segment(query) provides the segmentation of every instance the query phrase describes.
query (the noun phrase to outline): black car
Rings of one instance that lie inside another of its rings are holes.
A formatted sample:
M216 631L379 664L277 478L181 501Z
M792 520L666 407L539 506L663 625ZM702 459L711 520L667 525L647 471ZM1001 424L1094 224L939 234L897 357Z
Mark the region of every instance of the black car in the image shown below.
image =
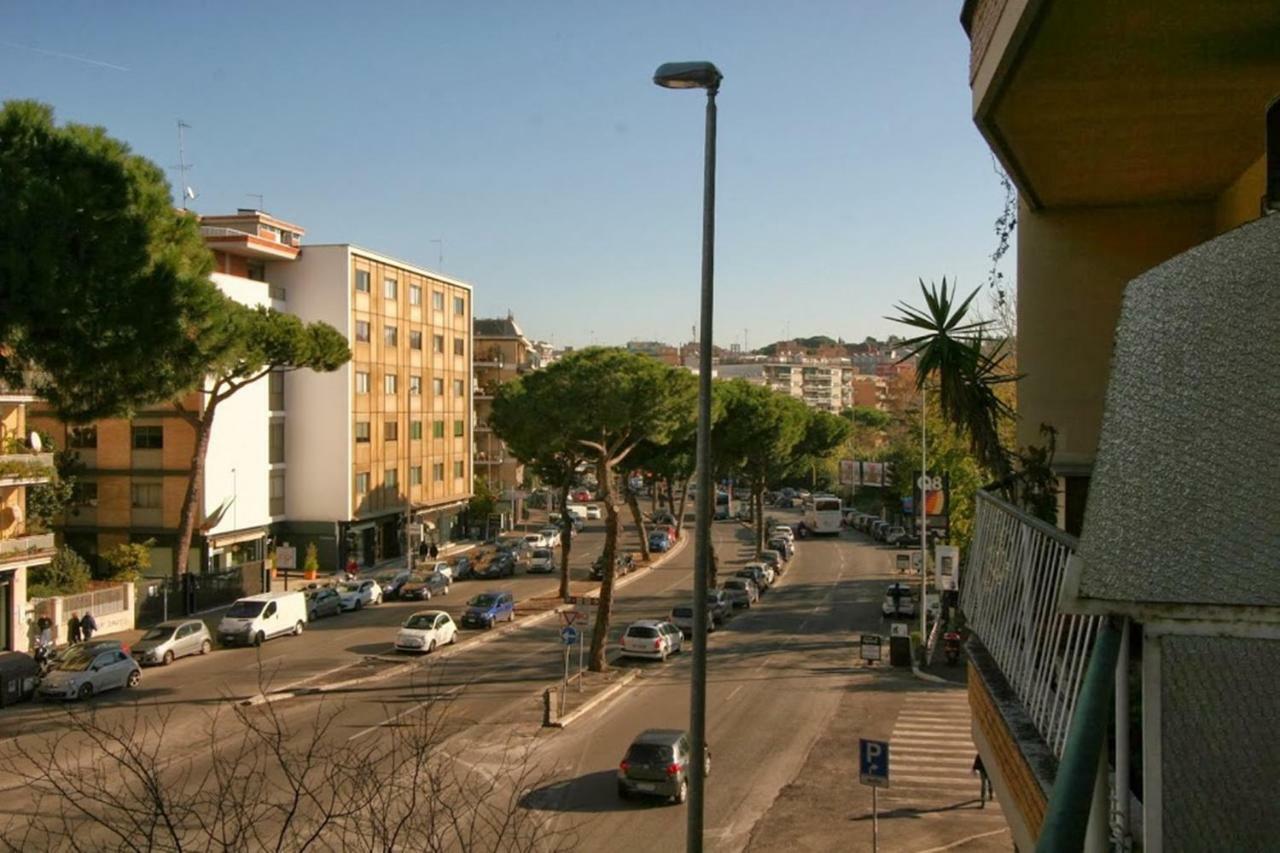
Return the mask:
M379 584L385 599L394 599L399 597L402 586L413 578L413 574L407 570L391 570L376 573L372 576Z
M453 576L455 580L469 579L474 576L475 565L471 558L464 556L457 558L453 566Z
M615 557L615 576L623 576L632 570L634 566L634 560L629 553ZM604 574L604 556L602 553L593 563L590 572L590 577L595 580L603 580Z
M400 599L407 601L411 600L420 601L430 600L433 596L441 594L445 595L449 594L450 579L441 572L435 571L426 574L415 576L403 584L399 590Z
M485 566L473 569L470 576L479 579L492 579L515 576L516 571L516 556L512 553L502 552L497 555Z
M617 790L620 797L625 799L637 795L664 797L678 804L686 802L688 792L688 776L693 758L688 733L678 730L651 729L643 732L634 740L620 764L617 774ZM703 777L709 776L711 765L710 749L706 747L704 756Z

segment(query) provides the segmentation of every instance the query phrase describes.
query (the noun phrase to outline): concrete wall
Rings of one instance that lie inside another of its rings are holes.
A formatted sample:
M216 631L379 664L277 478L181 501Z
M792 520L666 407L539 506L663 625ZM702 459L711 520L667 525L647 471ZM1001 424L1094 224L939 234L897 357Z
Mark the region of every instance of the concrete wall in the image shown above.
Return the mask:
M1031 211L1022 204L1018 229L1018 369L1026 375L1019 383L1018 445L1041 444L1040 423L1049 423L1059 430L1057 462L1064 467L1091 465L1096 451L1117 317L1125 284L1140 273L1214 235L1215 207L1209 202L1152 206Z

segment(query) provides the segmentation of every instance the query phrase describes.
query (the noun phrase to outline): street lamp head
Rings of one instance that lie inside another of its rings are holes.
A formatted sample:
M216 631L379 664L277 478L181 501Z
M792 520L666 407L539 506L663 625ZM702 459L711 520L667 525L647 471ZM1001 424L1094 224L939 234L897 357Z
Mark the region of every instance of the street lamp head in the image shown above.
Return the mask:
M707 89L713 92L717 90L723 77L714 64L704 61L664 63L656 71L653 79L656 84L665 88L679 89L700 88Z

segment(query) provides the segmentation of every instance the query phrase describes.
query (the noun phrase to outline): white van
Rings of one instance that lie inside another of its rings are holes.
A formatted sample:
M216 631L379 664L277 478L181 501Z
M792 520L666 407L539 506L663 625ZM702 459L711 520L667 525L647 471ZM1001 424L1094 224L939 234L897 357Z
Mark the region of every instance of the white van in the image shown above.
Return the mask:
M580 504L566 504L565 511L571 516L581 521L587 520L587 506Z
M297 635L301 634L308 619L305 594L301 591L289 591L258 594L239 599L230 607L218 625L217 636L221 645L245 644L260 645L264 640L287 634Z

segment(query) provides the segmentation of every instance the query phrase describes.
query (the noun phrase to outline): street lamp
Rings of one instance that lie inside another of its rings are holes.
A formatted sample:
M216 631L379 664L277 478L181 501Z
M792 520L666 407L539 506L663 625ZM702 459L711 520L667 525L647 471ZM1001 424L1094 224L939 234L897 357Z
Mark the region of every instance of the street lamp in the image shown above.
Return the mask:
M705 89L707 93L704 164L704 199L699 362L699 400L696 449L697 483L693 620L693 653L690 704L690 724L692 753L687 820L686 850L690 853L701 853L703 840L706 696L707 579L709 575L711 522L714 503L710 458L712 367L714 220L716 136L716 96L723 76L710 61L664 63L654 72L654 84L670 89Z

